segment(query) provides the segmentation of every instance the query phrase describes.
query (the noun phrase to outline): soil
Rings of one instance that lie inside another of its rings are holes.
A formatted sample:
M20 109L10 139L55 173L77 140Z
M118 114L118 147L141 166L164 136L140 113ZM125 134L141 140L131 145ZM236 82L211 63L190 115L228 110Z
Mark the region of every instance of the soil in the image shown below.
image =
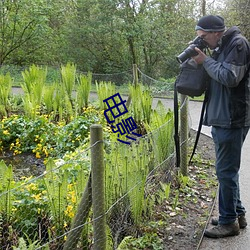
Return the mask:
M0 160L4 160L4 161L6 165L12 165L14 174L14 177L16 181L20 179L20 177L24 177L22 176L28 177L32 175L33 176L38 176L42 174L45 170L45 166L43 162L43 159L40 159L36 158L34 154L30 153L24 153L17 155L14 156L12 152L8 152L1 156L0 155Z

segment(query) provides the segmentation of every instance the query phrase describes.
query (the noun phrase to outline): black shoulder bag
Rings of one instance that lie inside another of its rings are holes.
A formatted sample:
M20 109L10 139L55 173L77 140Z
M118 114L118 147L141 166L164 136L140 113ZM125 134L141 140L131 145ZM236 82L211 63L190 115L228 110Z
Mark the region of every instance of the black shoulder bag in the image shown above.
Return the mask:
M180 67L180 72L177 78L175 83L177 92L183 94L183 95L187 95L191 97L197 96L201 96L205 91L207 87L207 80L208 76L203 66L204 65L199 65L191 58L182 63Z
M194 155L198 142L202 126L202 123L206 105L207 99L207 88L209 77L202 65L199 65L191 58L181 64L181 69L179 74L175 82L174 95L174 113L175 133L174 137L176 150L176 166L179 167L180 165L180 153L179 130L179 125L178 118L179 120L178 107L178 93L192 97L197 96L201 96L204 92L205 95L202 107L199 124L194 146L193 151L190 158L189 163L191 162Z

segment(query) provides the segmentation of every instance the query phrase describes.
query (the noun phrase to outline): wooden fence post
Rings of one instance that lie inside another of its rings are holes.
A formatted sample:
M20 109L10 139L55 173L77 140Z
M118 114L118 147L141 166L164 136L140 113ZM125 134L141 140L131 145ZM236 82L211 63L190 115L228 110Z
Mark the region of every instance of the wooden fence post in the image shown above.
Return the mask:
M93 250L106 250L106 227L105 204L105 191L104 193L105 188L104 183L104 157L103 138L103 134L102 125L96 124L91 126L90 130L91 142L91 157L92 193L93 217L93 231L94 237Z
M137 65L135 64L133 64L133 84L136 86L138 83L138 74Z
M138 74L137 65L135 64L133 64L133 82L134 86L138 85ZM131 103L131 95L129 94L126 104L127 109L130 105Z

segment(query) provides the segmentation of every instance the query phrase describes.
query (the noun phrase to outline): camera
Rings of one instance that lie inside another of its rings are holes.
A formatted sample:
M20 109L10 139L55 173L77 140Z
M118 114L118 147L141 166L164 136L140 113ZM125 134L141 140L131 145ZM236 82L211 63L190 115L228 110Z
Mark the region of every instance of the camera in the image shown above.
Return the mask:
M200 48L198 49L202 50L206 48L207 48L207 44L201 37L197 36L183 52L176 57L179 63L182 63L187 60L187 59L196 55L198 55L199 54L195 51L195 47Z

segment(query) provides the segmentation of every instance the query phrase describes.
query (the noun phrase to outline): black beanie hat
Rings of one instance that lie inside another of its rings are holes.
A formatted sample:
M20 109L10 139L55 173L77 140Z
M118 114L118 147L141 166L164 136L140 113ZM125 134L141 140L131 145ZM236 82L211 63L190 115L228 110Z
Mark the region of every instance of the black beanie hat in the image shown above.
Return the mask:
M216 16L212 15L209 15L201 17L197 24L195 28L195 30L202 30L208 32L218 32L223 31L225 30L224 19L221 17L217 15Z

